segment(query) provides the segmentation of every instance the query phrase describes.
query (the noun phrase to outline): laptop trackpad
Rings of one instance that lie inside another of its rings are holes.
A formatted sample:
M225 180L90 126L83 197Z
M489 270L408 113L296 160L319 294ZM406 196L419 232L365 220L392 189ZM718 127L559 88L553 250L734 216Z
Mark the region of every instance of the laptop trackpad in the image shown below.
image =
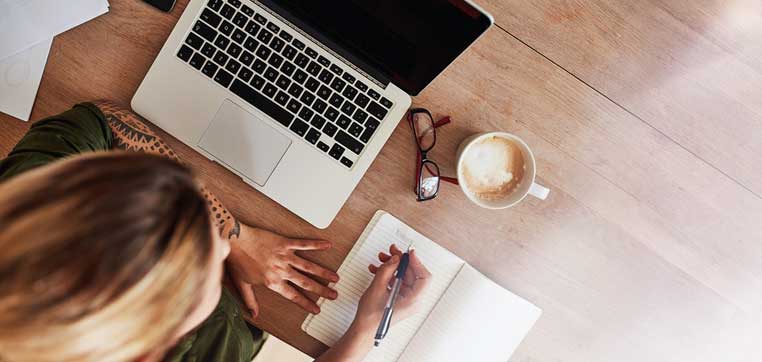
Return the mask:
M264 185L291 144L291 140L257 116L248 112L229 100L225 100L221 107L203 135L199 143L200 147L211 154L218 160L260 186Z

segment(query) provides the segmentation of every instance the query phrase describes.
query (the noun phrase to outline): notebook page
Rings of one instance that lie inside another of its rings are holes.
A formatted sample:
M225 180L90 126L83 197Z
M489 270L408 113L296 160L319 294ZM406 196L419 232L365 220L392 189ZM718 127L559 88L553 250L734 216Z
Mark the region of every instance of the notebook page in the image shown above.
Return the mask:
M486 362L506 362L541 314L541 310L532 304L496 284L466 263L421 328L407 347L398 362L475 361Z
M339 270L340 281L334 285L340 295L336 301L320 299L321 313L306 320L302 327L307 333L329 346L334 344L344 333L353 320L359 299L373 278L367 268L370 263L378 264L377 256L378 252L388 250L390 243L395 243L403 250L414 244L418 256L433 275L430 286L425 294L421 296L421 306L417 314L392 326L387 336L379 347L374 348L364 361L370 362L381 361L386 362L398 360L399 356L460 270L464 263L461 259L415 231L388 213L378 211Z

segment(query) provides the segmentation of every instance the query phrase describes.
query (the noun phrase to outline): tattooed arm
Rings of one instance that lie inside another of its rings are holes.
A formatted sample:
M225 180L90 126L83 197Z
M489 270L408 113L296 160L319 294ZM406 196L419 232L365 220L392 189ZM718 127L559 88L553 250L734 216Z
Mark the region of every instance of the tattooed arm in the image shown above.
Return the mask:
M229 239L231 243L231 251L227 261L227 268L246 305L255 317L258 313L258 305L251 285L264 285L297 304L309 312L318 313L319 307L293 286L310 291L326 298L334 299L338 296L335 291L318 282L307 275L313 275L332 282L338 281L338 275L331 271L296 255L295 250L324 250L332 246L327 241L290 239L262 229L252 227L239 222L207 188L202 186L201 192L208 202L210 212L221 237ZM114 137L114 148L122 150L158 154L181 162L174 151L134 113L108 101L93 102L104 114Z

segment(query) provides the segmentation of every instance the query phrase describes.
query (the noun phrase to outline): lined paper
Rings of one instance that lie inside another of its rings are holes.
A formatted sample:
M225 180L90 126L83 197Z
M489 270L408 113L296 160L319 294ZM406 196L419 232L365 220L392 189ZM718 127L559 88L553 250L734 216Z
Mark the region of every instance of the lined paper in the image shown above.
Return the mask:
M380 251L388 251L389 246L394 242L400 249L405 250L410 246L415 246L417 256L433 275L430 286L421 298L419 313L392 326L383 342L371 351L365 360L367 362L381 362L396 361L426 319L429 313L434 307L465 263L461 259L417 232L386 212L378 211L366 228L338 271L341 280L334 285L340 297L334 301L323 299L317 302L321 307L321 313L307 318L301 327L304 331L329 346L333 345L347 330L354 317L359 299L374 278L367 268L369 264L379 264L377 256Z

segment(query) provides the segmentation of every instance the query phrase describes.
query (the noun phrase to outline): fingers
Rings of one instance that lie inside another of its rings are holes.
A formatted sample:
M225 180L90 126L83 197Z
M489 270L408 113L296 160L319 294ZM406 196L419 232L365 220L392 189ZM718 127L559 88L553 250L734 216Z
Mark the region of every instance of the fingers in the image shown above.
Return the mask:
M416 250L410 250L410 256L409 265L413 272L417 280L418 279L427 279L431 277L431 273L428 270L422 263L420 259L417 256Z
M336 299L338 295L336 291L298 272L295 271L286 279L292 282L296 285L303 289L314 293L318 295L332 300Z
M322 240L298 239L288 239L286 245L288 249L297 250L325 250L330 248L332 244L328 241Z
M320 309L318 305L304 295L295 288L285 282L273 286L271 289L294 303L298 305L305 310L313 314L317 314L320 313Z
M252 285L241 281L237 281L236 285L242 298L247 308L251 311L253 319L257 317L259 313L259 308L258 303L254 294Z
M385 263L377 269L376 274L371 284L370 288L376 289L377 288L381 288L386 289L387 284L393 277L398 264L399 264L400 259L398 256L394 255Z
M302 271L316 276L324 279L331 282L338 282L339 278L338 274L317 264L304 259L296 255L294 255L289 261L292 267Z

